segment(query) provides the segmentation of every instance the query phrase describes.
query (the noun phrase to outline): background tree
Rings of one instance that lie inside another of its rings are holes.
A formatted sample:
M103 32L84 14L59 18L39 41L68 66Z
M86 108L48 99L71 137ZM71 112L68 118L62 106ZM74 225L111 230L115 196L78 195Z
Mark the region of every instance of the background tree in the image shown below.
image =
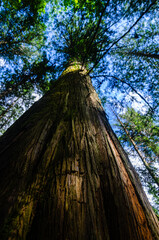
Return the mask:
M158 127L153 121L152 116L146 114L142 114L136 111L132 108L128 108L124 114L119 115L113 111L117 119L119 128L116 132L119 138L122 145L125 146L125 149L130 156L134 156L134 151L136 152L138 157L138 161L141 160L145 168L140 166L137 170L141 176L142 181L144 186L147 187L149 192L153 193L155 211L158 215L158 207L159 203L158 192L159 188L158 171L158 162L159 158L158 153Z

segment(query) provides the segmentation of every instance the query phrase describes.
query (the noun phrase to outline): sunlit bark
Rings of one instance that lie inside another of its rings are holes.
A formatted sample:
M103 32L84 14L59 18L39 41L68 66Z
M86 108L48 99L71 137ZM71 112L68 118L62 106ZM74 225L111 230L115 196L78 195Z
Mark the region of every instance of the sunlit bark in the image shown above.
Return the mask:
M86 75L86 70L79 70L80 65L71 65L54 84L53 89L27 111L6 133L1 139L0 146L0 223L2 227L1 234L1 239L30 239L79 240L91 239L102 240L158 240L158 222L142 189L139 180L114 134L107 120L99 99L91 83L90 77Z

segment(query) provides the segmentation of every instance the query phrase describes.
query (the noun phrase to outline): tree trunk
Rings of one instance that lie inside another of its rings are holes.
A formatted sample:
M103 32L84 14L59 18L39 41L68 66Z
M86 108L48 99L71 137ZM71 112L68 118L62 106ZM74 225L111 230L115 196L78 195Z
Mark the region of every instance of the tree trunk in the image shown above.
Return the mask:
M142 52L138 51L140 52L134 51L132 52L127 52L127 54L136 56L150 58L159 59L159 55L157 54L153 54L148 52L146 53Z
M154 181L158 186L159 188L159 179L155 174L153 170L149 165L146 159L143 155L141 151L139 149L137 145L131 136L131 135L124 124L120 119L118 115L116 114L114 110L112 110L115 115L117 119L117 120L125 133L128 139L133 146L134 149L140 158L147 170Z
M91 83L90 77L86 75L86 70L80 70L80 65L70 65L63 73L61 77L55 82L52 90L36 103L1 137L0 148L0 209L1 239L56 240L83 240L87 239L94 240L155 240L159 239L158 229L159 225L155 215L142 189L137 176L114 134L107 120L99 99Z

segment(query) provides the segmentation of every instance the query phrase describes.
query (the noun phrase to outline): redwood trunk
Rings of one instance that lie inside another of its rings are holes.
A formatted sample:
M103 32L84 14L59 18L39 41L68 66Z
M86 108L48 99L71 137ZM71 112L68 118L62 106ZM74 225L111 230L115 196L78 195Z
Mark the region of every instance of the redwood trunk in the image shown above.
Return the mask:
M53 90L36 103L7 131L1 139L0 146L0 209L1 239L56 240L141 240L159 240L158 222L142 189L139 180L114 134L107 120L99 99L91 83L90 77L85 75L85 70L81 71L76 67L70 66L54 84Z

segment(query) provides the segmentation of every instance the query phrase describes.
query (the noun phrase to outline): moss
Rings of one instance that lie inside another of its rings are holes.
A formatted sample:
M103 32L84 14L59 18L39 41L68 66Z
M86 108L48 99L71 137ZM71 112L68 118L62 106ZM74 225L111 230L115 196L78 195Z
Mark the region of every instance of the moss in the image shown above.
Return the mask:
M34 203L30 195L26 195L22 197L20 196L18 197L18 201L19 200L11 214L10 214L6 220L6 221L0 234L1 236L1 240L12 239L18 240L25 239L31 223L31 219L33 214L33 207Z
M61 75L62 78L65 74L67 74L71 72L72 73L76 71L81 70L81 66L82 67L80 63L76 62L73 62L73 64L72 62L70 66L66 68L66 71L65 69Z

